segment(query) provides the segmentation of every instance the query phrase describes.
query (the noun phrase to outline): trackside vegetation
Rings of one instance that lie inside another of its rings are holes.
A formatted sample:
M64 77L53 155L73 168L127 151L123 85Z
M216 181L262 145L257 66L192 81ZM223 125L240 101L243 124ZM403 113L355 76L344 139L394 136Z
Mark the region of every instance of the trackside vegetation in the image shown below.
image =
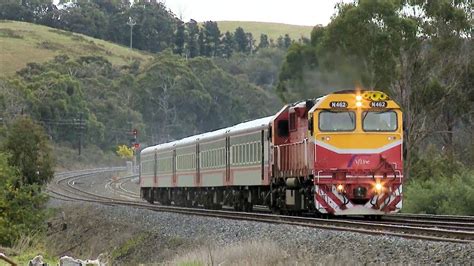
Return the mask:
M51 152L50 144L42 127L37 124L27 117L19 117L13 123L6 134L4 133L5 138L0 144L0 230L0 245L12 246L21 236L35 233L42 230L45 226L46 211L44 207L48 197L42 191L46 183L53 177L54 161Z

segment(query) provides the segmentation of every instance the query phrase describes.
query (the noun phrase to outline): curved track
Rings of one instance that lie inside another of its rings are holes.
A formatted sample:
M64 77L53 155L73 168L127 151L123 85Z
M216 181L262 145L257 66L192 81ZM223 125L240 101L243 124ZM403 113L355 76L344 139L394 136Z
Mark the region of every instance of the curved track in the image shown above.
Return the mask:
M325 219L306 217L287 216L264 213L250 213L220 210L197 209L172 206L152 205L140 200L138 193L125 189L125 184L132 181L134 175L109 181L106 186L116 191L119 196L126 196L127 200L121 198L100 195L83 190L76 185L79 179L123 170L123 168L108 168L64 173L57 175L54 182L48 187L48 191L51 196L62 200L70 200L91 202L112 205L122 205L153 210L180 213L190 215L194 215L272 223L285 224L324 229L348 231L376 235L387 235L426 240L470 243L474 243L474 217L463 216L404 215L406 214L385 216L382 221L373 221L349 219Z

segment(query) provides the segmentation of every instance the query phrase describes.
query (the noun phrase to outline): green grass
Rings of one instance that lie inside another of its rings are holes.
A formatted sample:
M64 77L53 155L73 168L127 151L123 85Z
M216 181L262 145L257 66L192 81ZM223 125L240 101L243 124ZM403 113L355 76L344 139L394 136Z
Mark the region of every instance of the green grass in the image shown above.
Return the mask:
M65 31L30 23L0 20L0 77L8 76L25 67L28 63L33 62L40 63L48 61L61 54L65 54L72 58L82 56L102 56L108 59L112 64L120 66L129 62L131 58L141 61L144 66L153 56L136 50L132 51L127 47L115 44L83 35Z
M111 256L113 260L120 258L127 255L137 248L144 242L146 238L144 234L142 234L130 239L123 244L112 251Z
M280 23L258 22L234 21L217 21L220 30L223 34L227 31L234 32L237 27L241 27L247 32L251 32L255 39L259 42L260 35L263 33L268 35L272 39L276 41L279 36L283 36L288 33L292 39L298 39L302 36L309 38L313 26L305 26L284 24Z

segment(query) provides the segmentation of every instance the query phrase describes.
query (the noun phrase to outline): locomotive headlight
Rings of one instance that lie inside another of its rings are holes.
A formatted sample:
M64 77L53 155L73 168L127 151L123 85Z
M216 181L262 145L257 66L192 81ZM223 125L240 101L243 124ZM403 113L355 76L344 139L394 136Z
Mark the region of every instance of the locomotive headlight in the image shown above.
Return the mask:
M356 97L356 101L361 101L362 100L362 96L361 95L357 95Z
M358 101L356 103L356 107L361 107L362 106L362 102Z
M343 193L344 191L344 186L341 184L339 184L336 189L338 189L336 190L340 193Z
M377 182L374 187L377 194L381 194L383 189L383 185L379 182Z

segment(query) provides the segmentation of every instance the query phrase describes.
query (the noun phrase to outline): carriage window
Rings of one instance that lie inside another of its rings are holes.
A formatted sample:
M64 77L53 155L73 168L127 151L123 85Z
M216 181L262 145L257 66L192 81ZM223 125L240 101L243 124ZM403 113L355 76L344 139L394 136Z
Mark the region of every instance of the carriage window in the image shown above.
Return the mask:
M320 131L353 131L355 128L355 113L351 111L334 112L328 111L321 111L319 114L319 127Z
M392 111L387 111L379 112L369 111L363 113L363 127L364 131L393 131L397 130L397 116L396 112Z

